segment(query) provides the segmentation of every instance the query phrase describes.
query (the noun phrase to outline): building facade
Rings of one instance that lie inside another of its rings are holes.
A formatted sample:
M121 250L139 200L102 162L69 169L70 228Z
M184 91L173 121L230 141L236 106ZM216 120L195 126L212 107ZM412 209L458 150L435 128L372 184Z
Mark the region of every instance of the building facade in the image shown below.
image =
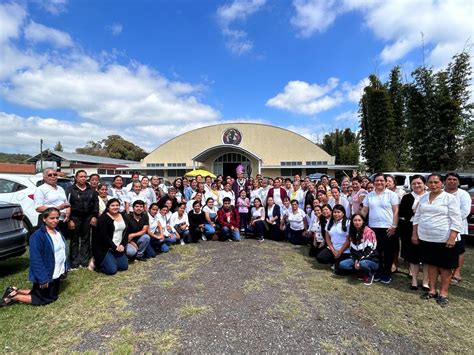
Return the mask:
M261 174L270 177L280 176L287 177L299 174L304 176L319 172L333 175L336 170L352 169L357 167L335 165L335 157L330 155L313 142L294 132L278 127L264 124L250 123L225 123L199 128L180 135L162 144L143 159L141 163L122 170L127 174L130 169L139 171L143 174L150 175L156 175L171 179L180 176L193 169L205 169L217 174L235 176L235 168L241 163L251 175Z

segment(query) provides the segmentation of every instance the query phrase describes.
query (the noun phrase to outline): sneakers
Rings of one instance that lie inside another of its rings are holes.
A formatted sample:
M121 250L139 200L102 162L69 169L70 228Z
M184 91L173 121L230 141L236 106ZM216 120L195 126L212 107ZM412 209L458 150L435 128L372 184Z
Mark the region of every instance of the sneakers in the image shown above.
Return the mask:
M375 282L379 282L381 279L381 275L377 273L376 273L373 280Z
M364 275L363 282L366 285L371 285L373 283L374 279L374 275L373 274L371 275Z
M185 245L185 244L184 240L181 239L180 243L181 245Z
M380 282L384 284L390 284L392 280L391 276L387 275L383 275L380 279Z
M259 238L257 241L260 243L264 242L264 238L262 237L263 238Z
M207 237L203 234L202 233L201 238L203 241L207 241Z

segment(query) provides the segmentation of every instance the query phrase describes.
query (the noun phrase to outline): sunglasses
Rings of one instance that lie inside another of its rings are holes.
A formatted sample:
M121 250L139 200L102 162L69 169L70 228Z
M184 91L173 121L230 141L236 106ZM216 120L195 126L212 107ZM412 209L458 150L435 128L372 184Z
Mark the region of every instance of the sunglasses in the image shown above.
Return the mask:
M56 173L52 173L47 175L49 177L56 177L59 175Z

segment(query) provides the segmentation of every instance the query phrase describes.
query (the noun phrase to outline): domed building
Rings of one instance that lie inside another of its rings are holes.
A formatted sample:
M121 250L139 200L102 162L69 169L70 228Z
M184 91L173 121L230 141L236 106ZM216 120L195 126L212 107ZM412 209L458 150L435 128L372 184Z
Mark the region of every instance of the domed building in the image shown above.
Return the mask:
M136 170L148 175L156 175L171 179L180 176L193 169L205 169L217 174L235 176L235 169L240 163L253 175L259 173L265 176L272 177L279 176L288 177L298 174L304 176L318 172L333 175L336 170L353 169L357 166L335 166L335 157L330 155L313 142L306 138L296 133L286 129L270 125L255 123L226 123L203 127L185 133L169 140L158 147L142 160L140 166L135 166Z

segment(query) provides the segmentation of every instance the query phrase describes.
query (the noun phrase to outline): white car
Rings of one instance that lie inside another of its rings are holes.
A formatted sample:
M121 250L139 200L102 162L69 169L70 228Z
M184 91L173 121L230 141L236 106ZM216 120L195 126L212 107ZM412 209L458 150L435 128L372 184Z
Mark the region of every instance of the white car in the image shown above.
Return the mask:
M19 204L22 208L24 213L24 225L30 235L37 226L39 213L35 211L34 202L34 196L37 186L40 186L43 182L43 178L42 174L31 175L11 174L0 174L0 201ZM66 190L70 186L72 185L72 180L65 178L58 178L58 184Z

